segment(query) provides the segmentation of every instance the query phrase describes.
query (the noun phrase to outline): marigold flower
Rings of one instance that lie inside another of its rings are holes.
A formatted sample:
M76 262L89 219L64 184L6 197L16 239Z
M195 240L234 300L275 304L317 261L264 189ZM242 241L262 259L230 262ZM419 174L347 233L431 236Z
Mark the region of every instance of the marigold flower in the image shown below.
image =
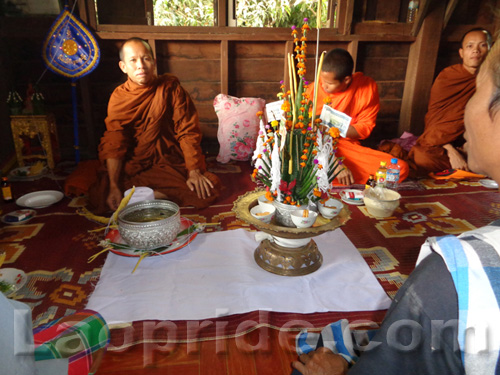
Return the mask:
M321 169L319 170L323 169L323 166L321 164L318 164L318 169Z
M266 199L269 201L273 201L274 199L274 198L273 194L269 191L268 190L265 194Z
M277 120L273 120L272 122L271 120L271 124L273 127L277 127L279 124L279 122Z
M305 160L309 159L308 158L307 155L302 155L300 158L300 159Z
M301 162L300 165L303 169L306 165L306 163L305 162Z
M303 115L299 115L298 118L300 121L304 120L304 116Z
M332 101L333 100L329 97L325 97L323 100L324 103L326 104L330 104Z
M291 201L290 204L295 206L296 204L297 206L297 202L295 201Z
M301 132L304 136L307 132L304 128Z
M296 44L300 41L299 40L298 38L294 38L293 42Z
M257 158L260 159L262 158L262 154L258 154Z
M257 117L261 117L263 115L263 111L258 111L256 114Z
M313 195L317 197L321 197L321 191L319 189L315 188L313 190Z
M303 152L303 154L305 154L309 152L308 149L304 149Z
M314 155L316 155L318 151L317 150L313 150L312 153Z
M313 121L316 123L321 123L321 119L319 118L317 118Z
M333 138L338 138L340 136L340 132L338 128L334 127L331 127L328 131L329 135Z
M288 195L285 199L286 202L290 202L291 201L291 197L289 196Z

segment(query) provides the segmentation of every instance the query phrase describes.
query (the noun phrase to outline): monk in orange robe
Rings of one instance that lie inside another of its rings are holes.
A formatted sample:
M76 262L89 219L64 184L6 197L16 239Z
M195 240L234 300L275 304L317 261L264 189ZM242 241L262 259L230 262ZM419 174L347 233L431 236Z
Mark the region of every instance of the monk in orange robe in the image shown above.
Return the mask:
M367 181L370 175L375 175L381 161L385 161L388 166L392 157L390 154L362 146L359 141L368 137L376 125L376 118L380 108L378 91L375 81L359 72L353 73L353 60L348 51L338 48L330 51L325 55L317 90L317 117L321 113L324 103L352 118L345 138L339 138L336 156L345 158L343 162L345 168L337 177L337 182L344 185L363 184ZM399 160L400 170L400 182L408 176L409 170L406 162ZM310 84L307 91L311 101L314 95L314 84Z
M464 116L465 106L474 93L476 76L480 65L487 55L489 48L488 38L492 39L486 30L480 29L473 29L464 35L459 53L464 62L446 68L438 75L431 89L428 111L425 117L425 126L424 131L410 151L409 156L409 162L419 175L426 175L431 172L438 172L448 169L454 169L469 170L462 147L464 143Z
M96 212L105 212L108 207L115 211L123 197L123 192L135 185L153 188L156 198L170 199L182 206L207 207L217 198L220 182L217 176L207 171L200 144L202 136L196 109L188 94L182 87L176 77L166 74L158 77L155 73L155 61L152 50L147 42L138 38L131 38L124 43L121 49L119 66L128 77L127 81L115 89L110 99L108 107L108 116L105 121L107 129L102 138L99 148L99 158L103 164L98 183L91 187L89 194L91 206Z

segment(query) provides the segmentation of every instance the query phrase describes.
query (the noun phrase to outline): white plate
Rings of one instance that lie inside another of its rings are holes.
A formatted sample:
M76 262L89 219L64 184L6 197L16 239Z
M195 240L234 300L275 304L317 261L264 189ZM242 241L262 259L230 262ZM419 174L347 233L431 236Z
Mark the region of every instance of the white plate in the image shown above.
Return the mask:
M7 296L14 293L20 289L27 281L27 277L25 273L21 270L13 268L0 268L0 280L14 285L14 289L8 292L4 293Z
M353 193L362 194L363 192L362 190L352 189L345 189L347 190L343 190L338 194L340 194L341 200L348 204L355 205L364 205L364 203L363 199L352 199L348 198L348 194L352 192Z
M26 209L24 210L19 210L11 212L2 216L1 220L4 224L13 225L18 225L23 224L31 220L36 214L36 210ZM20 211L29 211L30 216L19 221L7 221L6 218L9 215L19 212Z
M496 181L489 179L482 179L478 181L483 186L487 188L496 189L499 187Z
M31 193L24 195L16 200L16 204L23 207L36 208L34 209L47 207L51 205L60 201L64 196L63 192L52 190L47 190L45 191L40 191Z

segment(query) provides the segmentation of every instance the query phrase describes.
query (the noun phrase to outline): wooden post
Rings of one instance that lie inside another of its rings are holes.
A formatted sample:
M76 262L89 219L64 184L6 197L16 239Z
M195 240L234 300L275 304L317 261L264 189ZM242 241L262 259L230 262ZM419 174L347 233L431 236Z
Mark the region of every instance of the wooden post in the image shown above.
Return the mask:
M352 28L352 24L354 5L354 0L340 0L338 3L338 11L337 16L338 30L339 34L346 35L350 35Z
M424 119L427 109L430 92L434 76L434 71L438 53L444 16L445 5L444 2L436 2L423 22L419 32L415 41L410 48L400 115L398 133L401 134L406 130L416 135L420 135L424 127Z
M229 73L228 40L221 40L220 47L220 77L221 75L220 82L221 86L220 89L222 94L229 94L229 80L228 75Z

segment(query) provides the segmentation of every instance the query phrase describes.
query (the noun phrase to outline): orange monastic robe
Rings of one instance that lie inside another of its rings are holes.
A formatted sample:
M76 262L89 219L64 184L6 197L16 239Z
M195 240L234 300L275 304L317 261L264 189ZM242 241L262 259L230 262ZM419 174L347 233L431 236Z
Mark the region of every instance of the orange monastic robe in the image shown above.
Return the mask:
M220 187L220 180L213 174L206 171L205 161L200 145L202 136L199 126L198 114L192 101L176 77L166 74L156 78L154 82L145 86L136 84L130 79L115 89L108 104L108 116L105 121L107 129L102 137L99 149L99 159L104 163L97 186L93 186L89 192L92 205L99 211L104 211L109 182L105 164L106 159L120 159L124 162L120 180L124 191L134 186L147 186L166 195L168 199L182 206L191 205L200 208L208 206L218 195L217 189L213 192L212 196L204 200L197 197L196 192L190 191L186 184L189 171L198 169L213 182L216 187Z
M364 75L360 72L355 72L352 77L352 81L348 88L342 92L331 94L326 93L320 84L318 88L317 109L318 117L327 98L332 102L328 105L333 108L346 114L352 118L350 125L354 127L358 133L361 139L366 139L371 133L376 124L376 118L380 107L378 91L375 81L371 78ZM362 146L358 139L340 138L338 142L337 156L344 157L344 164L352 173L356 184L363 184L368 180L369 176L375 174L379 166L381 161L385 161L388 165L392 157L390 154ZM401 160L397 163L401 166L400 175L400 181L402 181L408 176L409 170L407 163ZM314 90L314 83L308 86L308 93L312 101Z
M451 168L447 152L442 146L446 144L451 144L455 147L460 147L464 144L463 134L465 130L464 123L464 116L465 106L475 91L475 76L466 70L461 63L446 68L439 74L432 86L428 108L425 118L425 128L423 133L418 139L414 147L410 150L409 159L414 162L417 169L422 175L431 172L439 172Z

